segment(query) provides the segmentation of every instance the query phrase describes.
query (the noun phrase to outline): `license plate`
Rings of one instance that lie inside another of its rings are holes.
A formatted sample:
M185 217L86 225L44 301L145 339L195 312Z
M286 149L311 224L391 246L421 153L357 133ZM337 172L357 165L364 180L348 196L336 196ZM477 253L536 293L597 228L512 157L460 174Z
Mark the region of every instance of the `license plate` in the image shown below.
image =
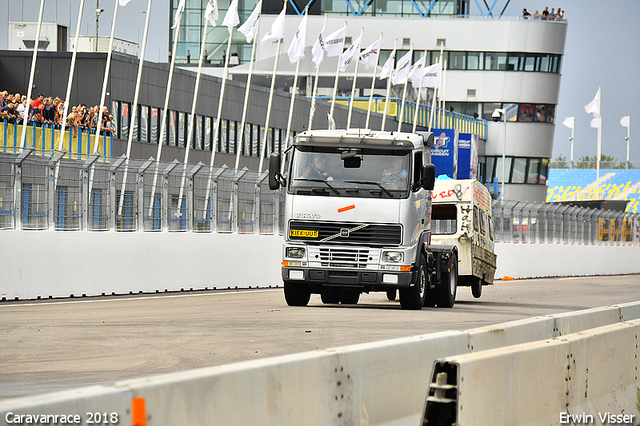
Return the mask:
M313 238L317 238L318 236L318 231L312 230L295 230L291 229L289 233L290 237L294 237Z

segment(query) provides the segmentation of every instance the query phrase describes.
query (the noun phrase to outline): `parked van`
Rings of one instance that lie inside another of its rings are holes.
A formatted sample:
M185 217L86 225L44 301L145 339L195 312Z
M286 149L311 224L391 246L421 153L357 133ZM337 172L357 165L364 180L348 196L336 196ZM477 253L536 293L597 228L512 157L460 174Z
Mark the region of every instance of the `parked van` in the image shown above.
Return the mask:
M492 285L496 268L496 256L494 252L494 236L493 231L491 197L489 190L478 180L465 180L437 179L432 194L431 244L455 245L458 250L458 260L459 286L470 286L474 297L479 298L482 293L482 285Z

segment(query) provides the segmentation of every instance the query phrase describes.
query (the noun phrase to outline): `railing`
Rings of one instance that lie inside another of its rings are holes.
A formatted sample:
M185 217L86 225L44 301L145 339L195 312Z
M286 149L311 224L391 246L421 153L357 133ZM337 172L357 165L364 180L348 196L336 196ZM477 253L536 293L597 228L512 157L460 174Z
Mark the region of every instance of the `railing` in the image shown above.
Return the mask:
M57 149L58 142L60 135L60 126L48 124L37 125L31 122L27 127L25 139L25 145L34 147L33 155L52 156ZM74 137L72 128L68 128L63 148L67 154L67 158L86 160L94 150L95 135L87 130L80 127ZM10 123L5 119L0 121L0 153L18 154L22 151L20 144L21 133L23 128L22 124ZM113 144L112 135L105 135L103 131L98 151L102 154L102 158L111 156Z
M279 193L269 190L265 172L260 175L245 168L237 171L224 166L211 171L201 163L184 166L177 161L157 164L152 158L146 161L132 160L127 163L124 156L116 159L93 155L84 160L69 159L64 150L49 158L33 155L34 149L30 146L17 155L0 154L0 229L87 231L140 231L159 232L164 231L273 234L280 232L284 200Z
M553 203L542 204L538 203L510 201L503 202L498 201L493 210L494 237L496 242L518 243L575 244L583 245L587 244L598 245L640 245L640 214L598 209L584 208L567 204Z
M417 124L422 127L440 129L457 129L462 133L470 133L477 134L480 139L486 140L487 130L487 124L486 120L472 117L446 110L436 108L432 122L431 111L431 106L422 104L421 103L418 115ZM387 101L383 98L373 97L371 111L379 113L383 113L386 107L388 116L397 118L401 109L401 100L394 98ZM407 101L406 100L403 115L403 122L413 124L415 115L416 103ZM360 97L353 100L353 107L367 110L369 107L369 97ZM336 103L347 105L351 102L351 97L336 97ZM319 97L324 100L331 101L332 97Z

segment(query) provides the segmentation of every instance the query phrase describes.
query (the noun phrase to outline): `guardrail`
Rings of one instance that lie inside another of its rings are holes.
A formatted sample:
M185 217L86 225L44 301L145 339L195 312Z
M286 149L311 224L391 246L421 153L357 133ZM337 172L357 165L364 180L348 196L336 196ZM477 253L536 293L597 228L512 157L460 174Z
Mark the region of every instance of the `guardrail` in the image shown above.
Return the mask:
M609 245L640 245L640 213L629 213L598 209L583 208L566 204L550 203L545 204L529 202L508 201L504 202L498 201L493 207L493 217L495 241L510 243L548 244Z
M122 381L109 386L96 386L37 396L0 401L0 421L7 422L21 415L78 415L83 422L97 413L121 424L152 424L156 426L183 424L212 425L272 425L419 424L424 414L435 361L460 363L465 379L458 382L465 386L451 411L457 413L478 412L495 421L485 422L475 419L455 424L532 424L544 419L555 409L555 418L576 408L595 416L603 401L609 403L607 410L613 414L634 414L635 396L629 392L638 382L637 333L640 326L640 302L535 318L464 331L452 331L277 357ZM473 359L482 360L491 355L496 355L489 369L471 370ZM478 384L492 382L494 376L498 379L494 385L498 392L489 392ZM514 388L533 398L528 399L515 393ZM540 405L546 401L554 401L547 406ZM564 356L566 347L573 350Z

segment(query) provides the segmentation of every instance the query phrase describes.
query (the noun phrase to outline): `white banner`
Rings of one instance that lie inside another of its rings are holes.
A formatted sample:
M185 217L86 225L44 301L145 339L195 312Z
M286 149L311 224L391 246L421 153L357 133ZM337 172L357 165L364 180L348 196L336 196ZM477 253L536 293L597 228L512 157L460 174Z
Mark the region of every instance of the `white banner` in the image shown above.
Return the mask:
M601 115L601 88L599 88L593 100L588 104L584 107L587 113L591 113L597 115Z
M371 67L377 66L380 48L381 42L381 36L378 40L364 50L360 55L360 59L363 63L367 69Z
M300 24L296 33L287 51L290 63L295 63L304 58L305 54L305 48L306 30L308 18L308 14L306 12Z
M381 81L383 79L389 78L392 74L395 60L396 53L396 49L394 47L394 49L387 60L383 66L380 76Z
M574 122L575 117L573 116L571 117L566 117L563 122L562 124L567 127L573 130L574 128Z
M438 79L441 69L440 62L435 64L424 68L423 74L423 78L421 86L423 88L436 88L438 85Z
M622 127L626 127L628 130L630 127L630 116L624 116L626 117L622 117L622 120L621 118L620 123Z
M233 0L229 8L221 25L223 26L227 26L230 32L232 31L233 27L237 26L240 22L238 14L238 0Z
M340 72L344 72L349 64L351 63L355 55L360 53L360 46L362 38L362 33L342 55L341 57Z
M253 38L258 34L259 30L259 22L261 15L261 9L262 1L260 0L247 20L238 29L238 31L245 35L247 42L248 43L252 42Z
M261 45L262 45L268 42L273 42L284 38L285 26L286 2L284 7L276 19L273 23L269 31L265 35L261 41Z
M324 25L313 46L312 51L312 55L313 59L312 60L316 65L316 67L319 67L324 58L325 44L325 36L326 18L324 24Z
M171 29L175 29L179 24L181 20L181 18L185 8L185 0L180 0L180 2L177 8L176 13L174 19L174 24L171 28Z
M398 62L396 70L392 77L392 84L395 85L399 84L403 84L407 81L410 69L410 63L412 54L412 50L408 51Z
M332 57L341 55L343 50L346 32L346 25L340 29L332 33L325 39L325 43L324 48L327 53L327 57Z
M206 8L205 15L213 27L215 28L218 17L218 9L217 0L209 0Z

